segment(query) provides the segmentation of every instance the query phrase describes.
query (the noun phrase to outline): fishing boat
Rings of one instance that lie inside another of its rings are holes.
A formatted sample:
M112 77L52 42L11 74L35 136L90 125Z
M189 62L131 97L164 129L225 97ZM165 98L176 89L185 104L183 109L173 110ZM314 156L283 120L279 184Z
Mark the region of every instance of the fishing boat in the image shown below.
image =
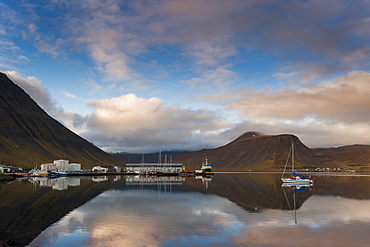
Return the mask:
M296 173L295 174L294 167L294 145L292 142L292 145L288 154L283 173L281 179L283 183L303 184L313 184L313 180L308 178L305 178L304 175ZM284 178L285 173L287 165L289 161L290 156L293 156L291 157L292 167L292 176L287 178Z
M202 162L202 165L201 170L205 173L212 172L212 167L209 163L208 165L208 161L206 158L205 162Z
M50 175L54 177L58 177L67 176L67 172L63 171L51 171Z
M29 178L30 177L47 177L51 174L49 172L36 169L34 169L32 170L28 173Z
M208 161L206 158L205 162L202 162L202 165L200 170L195 170L194 173L197 174L204 174L211 175L213 174L212 169L212 167L209 163L208 165Z

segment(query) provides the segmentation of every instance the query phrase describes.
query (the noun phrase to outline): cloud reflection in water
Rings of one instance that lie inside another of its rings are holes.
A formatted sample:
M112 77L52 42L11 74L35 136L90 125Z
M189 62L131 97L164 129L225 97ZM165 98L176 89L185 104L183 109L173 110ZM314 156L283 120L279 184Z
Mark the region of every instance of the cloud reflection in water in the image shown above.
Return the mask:
M112 190L105 192L69 214L43 232L29 246L65 246L67 239L82 246L194 246L296 246L298 240L301 247L317 244L328 246L338 246L338 244L365 246L370 239L367 233L370 232L370 214L366 209L370 208L370 201L366 200L362 201L329 196L311 196L298 211L298 222L296 226L289 211L271 210L262 210L257 213L247 212L232 202L222 197L194 192L177 192L165 193L153 190L134 190L116 191Z

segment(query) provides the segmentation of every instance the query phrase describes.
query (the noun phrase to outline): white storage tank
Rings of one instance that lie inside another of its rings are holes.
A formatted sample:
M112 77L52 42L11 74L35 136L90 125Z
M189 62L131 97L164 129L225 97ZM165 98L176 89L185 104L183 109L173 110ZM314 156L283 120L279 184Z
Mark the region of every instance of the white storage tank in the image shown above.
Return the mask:
M52 163L49 163L45 164L41 164L40 170L43 171L52 171L56 170L56 165Z
M67 160L59 159L61 160L54 160L54 164L56 165L56 169L59 170L66 170L64 171L68 170L69 161Z
M80 171L81 169L81 164L77 163L72 163L70 164L69 165L69 169L67 170L72 171Z

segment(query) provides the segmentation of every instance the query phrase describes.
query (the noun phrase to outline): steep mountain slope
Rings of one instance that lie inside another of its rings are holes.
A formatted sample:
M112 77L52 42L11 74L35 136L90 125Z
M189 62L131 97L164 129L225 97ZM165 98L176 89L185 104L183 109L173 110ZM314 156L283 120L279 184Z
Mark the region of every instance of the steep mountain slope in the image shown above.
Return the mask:
M282 135L266 136L253 135L246 133L227 145L218 148L191 153L183 155L175 159L175 162L181 162L190 170L200 168L202 162L207 158L215 171L268 171L283 170L291 144L294 143L295 147L295 166L298 168L321 167L329 167L334 165L326 158L303 144L296 136L286 134Z
M0 73L0 156L4 161L4 165L9 165L21 167L31 167L38 166L42 163L47 163L57 159L65 158L73 162L81 163L83 168L90 168L95 165L105 165L114 164L118 165L121 163L111 156L84 139L69 130L57 121L49 116L46 112L41 109L33 99L18 86L11 81L5 74Z
M325 149L321 149L315 150L319 153L336 163L339 164L350 166L355 166L358 168L365 167L369 167L370 165L370 145L352 145L348 146L344 146L336 148Z

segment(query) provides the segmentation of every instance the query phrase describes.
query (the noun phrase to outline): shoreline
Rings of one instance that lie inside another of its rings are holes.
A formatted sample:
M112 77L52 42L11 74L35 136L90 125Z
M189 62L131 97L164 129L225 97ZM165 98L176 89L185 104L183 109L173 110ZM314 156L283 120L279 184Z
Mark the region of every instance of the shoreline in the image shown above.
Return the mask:
M11 176L4 174L0 173L0 182L2 182L11 181L15 179L13 176Z

